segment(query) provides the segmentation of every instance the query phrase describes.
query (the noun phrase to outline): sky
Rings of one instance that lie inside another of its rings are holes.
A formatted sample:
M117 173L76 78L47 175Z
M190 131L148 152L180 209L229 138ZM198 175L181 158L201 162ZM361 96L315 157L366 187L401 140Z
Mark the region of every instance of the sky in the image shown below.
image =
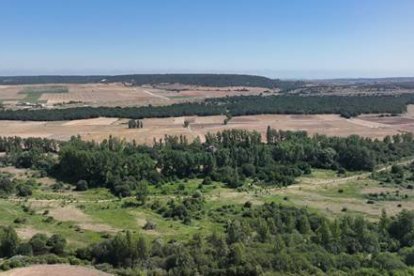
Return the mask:
M292 79L414 76L414 0L100 0L0 0L0 75L79 74L170 73L242 73L263 75L274 78L287 78Z

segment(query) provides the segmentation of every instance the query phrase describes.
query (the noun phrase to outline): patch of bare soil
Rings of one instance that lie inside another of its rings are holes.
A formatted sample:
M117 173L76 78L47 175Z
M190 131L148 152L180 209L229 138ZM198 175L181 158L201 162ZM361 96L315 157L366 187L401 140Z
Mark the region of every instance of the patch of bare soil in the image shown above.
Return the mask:
M74 120L63 123L63 126L90 126L101 125L99 126L106 125L110 125L117 121L119 119L117 118L108 118L100 117L98 118L88 119L78 120Z
M91 220L89 216L81 211L81 210L71 205L69 205L64 207L60 207L50 210L50 215L57 220L62 221L67 221L84 222L88 222Z
M100 271L90 267L77 266L73 266L64 264L57 264L53 265L36 265L22 268L18 268L14 269L4 272L0 273L1 276L58 276L56 275L65 276L107 276L112 275L101 271Z
M29 226L23 228L19 228L15 229L18 235L21 239L28 240L33 236L38 233L42 233L47 235L49 236L52 234L50 233L42 230L42 231L36 229Z

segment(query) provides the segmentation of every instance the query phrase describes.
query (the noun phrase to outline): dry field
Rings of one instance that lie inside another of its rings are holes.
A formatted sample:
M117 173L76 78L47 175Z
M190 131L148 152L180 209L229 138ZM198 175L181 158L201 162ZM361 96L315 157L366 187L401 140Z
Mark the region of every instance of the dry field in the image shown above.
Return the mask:
M245 95L257 95L267 90L262 88L226 87L205 87L177 85L152 87L150 86L135 87L127 86L121 83L110 83L108 84L99 83L95 84L69 84L23 85L18 85L12 86L0 85L0 102L10 107L15 107L18 102L26 102L24 91L31 88L46 88L56 86L68 88L68 93L42 93L37 101L44 103L50 107L58 105L69 106L77 105L104 106L129 106L162 105L187 101L198 101L206 98Z
M15 104L20 100L24 99L25 95L23 94L19 94L22 88L18 88L15 86L0 85L0 101L5 104Z
M247 95L258 95L267 91L269 92L266 88L254 87L205 87L185 85L177 84L172 85L160 85L156 86L157 94L162 95L176 101L185 101L191 99L199 99L214 98L230 96Z
M107 118L101 118L67 121L43 122L0 121L0 136L40 137L66 140L75 135L80 135L83 139L100 141L109 137L110 135L128 140L135 140L139 143L152 144L154 139L162 138L166 135L186 135L190 140L198 137L203 138L206 133L220 131L226 129L243 129L259 131L264 136L267 126L277 129L297 131L304 130L311 134L319 133L331 136L347 136L353 134L373 138L382 138L387 135L392 135L406 131L414 132L414 118L409 117L412 112L399 117L380 117L371 115L350 119L345 119L337 115L262 115L234 117L227 125L223 124L224 116L193 117L151 118L143 120L144 129L127 129L127 119ZM191 120L189 128L183 128L184 120Z

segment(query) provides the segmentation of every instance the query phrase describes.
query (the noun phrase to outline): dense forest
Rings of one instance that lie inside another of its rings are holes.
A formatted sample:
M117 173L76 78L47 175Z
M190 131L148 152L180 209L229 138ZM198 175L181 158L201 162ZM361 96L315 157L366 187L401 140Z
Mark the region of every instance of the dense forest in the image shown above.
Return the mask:
M280 131L268 128L264 142L258 133L241 130L229 130L207 135L204 143L197 139L190 143L185 137L167 136L150 146L139 145L111 138L99 143L83 141L76 137L67 142L36 138L0 138L0 151L7 153L1 159L1 164L34 169L71 183L80 191L104 186L120 197L134 196L139 204L128 204L123 208L149 208L165 217L180 220L187 225L205 215L222 227L207 235L195 234L185 240L166 240L160 237L153 238L137 233L125 232L107 237L101 242L71 250L67 250L65 237L58 235L37 234L27 241L21 241L12 227L0 227L0 257L6 258L0 269L7 269L33 263L49 263L94 264L97 268L122 275L136 275L144 272L151 275L260 275L267 273L274 275L412 275L414 262L414 213L404 210L396 217L389 217L384 211L379 221L371 222L359 216L347 215L334 219L313 212L305 208L298 208L272 202L256 205L249 201L239 205L232 204L216 207L206 212L206 202L200 191L165 202L150 198L148 186L160 187L178 179L203 178L202 186L210 186L212 181L219 181L232 188L240 188L246 181L259 186L284 186L292 184L297 176L310 173L313 168L335 169L340 174L348 170L372 170L376 167L414 154L413 135L404 134L387 137L380 141L353 136L347 138L329 137L318 135L310 137L304 132ZM0 177L1 197L13 195L24 196L30 195L30 183L16 181L8 177ZM405 169L396 167L389 174L412 177L410 166ZM396 179L384 173L374 174L374 177Z
M207 86L218 87L237 86L273 88L290 89L290 88L302 86L304 82L298 81L284 81L276 79L272 79L260 76L233 74L132 74L130 75L103 75L81 76L58 76L54 75L44 76L20 76L0 77L0 83L9 85L16 84L36 84L59 83L106 83L121 82L128 83L132 85L146 85L169 84L177 83L187 85Z
M16 110L0 110L0 120L21 120L46 121L83 119L101 117L113 117L137 119L160 117L189 116L194 115L203 116L228 114L233 116L263 114L338 114L347 118L364 113L382 113L399 114L406 111L407 104L414 103L414 94L405 94L398 96L240 96L221 98L208 99L200 103L183 103L164 106L126 107L83 107L60 109Z

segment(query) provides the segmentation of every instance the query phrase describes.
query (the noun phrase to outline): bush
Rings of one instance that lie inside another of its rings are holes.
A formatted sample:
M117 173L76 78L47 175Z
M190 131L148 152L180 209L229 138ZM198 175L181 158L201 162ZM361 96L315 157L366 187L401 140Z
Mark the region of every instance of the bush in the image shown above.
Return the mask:
M17 250L17 254L22 255L28 256L32 256L33 255L33 251L32 246L28 243L22 243L18 246Z
M204 178L202 182L202 185L208 185L212 184L212 181L210 177L208 176Z
M76 190L79 191L84 191L88 190L88 184L86 180L79 180L76 184Z
M145 225L143 227L144 230L155 230L156 228L156 224L154 222L148 221L147 221Z
M31 196L33 192L32 191L32 187L26 184L21 184L16 187L17 191L17 196L24 197Z
M27 222L27 220L28 219L19 217L15 219L14 222L14 223L19 224L23 224Z
M33 250L34 255L38 255L47 253L48 251L47 243L48 239L48 238L45 234L37 233L39 234L35 234L30 240L29 243L31 246Z
M66 239L62 236L58 234L55 234L51 236L47 242L47 246L51 247L50 248L50 252L55 254L59 255L63 253L66 245Z
M194 192L192 196L194 198L202 198L202 192L198 190Z

